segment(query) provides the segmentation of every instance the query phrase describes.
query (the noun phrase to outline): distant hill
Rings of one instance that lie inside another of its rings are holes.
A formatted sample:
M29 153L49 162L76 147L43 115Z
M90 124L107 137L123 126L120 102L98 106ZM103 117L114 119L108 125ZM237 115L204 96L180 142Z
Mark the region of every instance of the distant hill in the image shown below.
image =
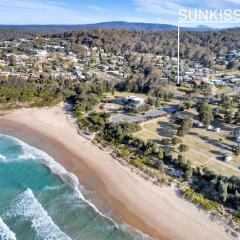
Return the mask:
M163 31L176 30L177 28L176 26L167 24L163 24L145 23L135 23L129 22L118 21L114 22L107 22L92 24L83 25L81 26L85 29L99 29L97 28L104 29L120 29L132 30L136 30L151 31L149 30L155 31L159 31L157 30Z
M102 29L108 29L129 30L151 31L168 31L177 30L177 26L166 24L144 23L137 23L118 21L114 21L112 22L105 22L92 24L74 25L0 25L0 29L16 29L32 31L47 32L61 32L68 31L81 30ZM181 28L182 30L197 31L213 31L218 30L206 26L201 25L195 28L188 27L190 28Z

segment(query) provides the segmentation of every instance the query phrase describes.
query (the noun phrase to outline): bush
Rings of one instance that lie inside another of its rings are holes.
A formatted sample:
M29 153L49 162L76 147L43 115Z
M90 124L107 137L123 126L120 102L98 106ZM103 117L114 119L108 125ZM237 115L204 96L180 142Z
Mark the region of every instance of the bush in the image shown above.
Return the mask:
M189 109L193 107L193 103L191 102L184 102L183 104L185 109Z
M182 143L182 140L180 138L174 137L171 139L171 143L174 145L176 145Z
M124 148L120 149L118 152L118 156L121 158L127 158L131 156L131 154L129 150L130 149Z
M203 197L202 195L197 193L190 189L187 189L182 191L183 195L184 196L189 199L189 200L195 204L198 204L203 208L208 211L220 210L220 204L217 203L208 199Z
M183 119L179 128L178 129L177 135L182 137L188 132L189 132L193 125L193 121L192 123L191 119Z
M170 145L172 142L170 138L163 138L162 141L163 144L166 145Z
M235 153L237 157L238 156L240 155L240 147L236 147L235 149Z
M147 102L150 106L154 106L156 102L156 98L152 97L148 97Z
M140 169L144 169L144 166L143 162L139 159L135 159L130 162L133 166L134 166Z
M84 117L82 113L78 111L75 111L76 115L78 124L81 129L88 129L91 131L96 132L104 128L106 123L108 123L108 119L110 116L110 114L108 113L95 113L89 114L89 116L88 117Z
M185 152L189 150L189 147L187 145L183 144L182 143L179 147L180 152Z
M177 125L181 125L183 121L183 119L177 116L174 123Z

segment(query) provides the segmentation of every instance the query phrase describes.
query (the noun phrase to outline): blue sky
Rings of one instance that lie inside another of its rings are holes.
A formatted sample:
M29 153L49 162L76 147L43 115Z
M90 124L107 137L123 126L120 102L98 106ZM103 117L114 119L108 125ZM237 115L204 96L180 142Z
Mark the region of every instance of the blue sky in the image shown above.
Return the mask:
M179 16L178 9L193 9L197 8L206 9L240 9L240 0L157 0L0 0L0 24L82 24L109 21L119 21L142 22L163 23L176 24ZM232 26L232 24L228 24L227 26Z

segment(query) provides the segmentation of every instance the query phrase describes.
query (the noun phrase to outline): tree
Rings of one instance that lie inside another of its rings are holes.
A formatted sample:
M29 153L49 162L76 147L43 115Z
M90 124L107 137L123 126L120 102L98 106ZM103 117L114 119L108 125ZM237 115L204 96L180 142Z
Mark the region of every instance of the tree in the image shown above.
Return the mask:
M153 97L148 97L147 102L150 106L154 106L156 102L156 99Z
M238 110L235 114L234 118L236 122L236 123L240 123L240 110Z
M161 160L165 159L164 158L164 153L163 149L160 149L158 153L158 158Z
M213 90L211 85L209 84L205 84L203 88L203 95L208 98L213 94Z
M199 120L207 127L211 124L214 119L213 111L211 105L208 104L208 103L205 103L201 104L201 105L198 110L199 116Z
M237 64L233 61L230 61L227 66L227 69L233 69L236 65Z
M190 181L193 175L193 168L191 167L187 169L184 174L185 179L189 181L189 179Z
M239 146L235 148L235 152L236 156L239 156L240 154L240 147Z
M170 138L163 138L162 141L163 144L166 145L170 145L172 143Z
M115 88L113 87L111 91L112 96L115 96Z
M178 129L177 135L181 137L183 137L186 133L190 131L190 127L191 128L193 124L191 120L189 119L183 119L181 122L180 127Z
M14 55L11 55L9 58L9 65L12 66L16 66L16 59Z
M232 121L234 117L233 108L234 108L236 104L234 102L232 97L223 95L221 99L222 112L224 113L224 118L227 123L233 122Z
M221 105L224 111L226 111L232 109L235 105L234 101L233 101L232 97L223 95L221 99Z
M185 152L189 150L189 147L188 146L184 144L180 144L179 148L180 152Z
M182 140L180 138L174 137L171 139L172 144L175 145L182 143Z
M224 115L225 120L227 123L231 123L233 120L234 116L232 110L230 109L231 110L227 110Z
M228 184L226 183L222 180L220 180L219 185L219 189L220 197L223 202L226 202L228 194L227 190L228 188Z

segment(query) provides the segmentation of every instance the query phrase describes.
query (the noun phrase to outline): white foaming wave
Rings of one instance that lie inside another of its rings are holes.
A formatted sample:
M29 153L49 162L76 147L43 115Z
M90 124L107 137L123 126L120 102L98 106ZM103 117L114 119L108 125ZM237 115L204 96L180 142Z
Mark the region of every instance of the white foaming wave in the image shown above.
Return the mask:
M37 157L32 154L27 152L25 152L19 156L18 155L18 159L24 160L25 158L26 160L29 159L35 160L36 158Z
M14 137L8 135L4 135L0 134L0 136L8 137L19 145L20 145L24 153L25 154L29 154L34 155L32 159L37 161L43 164L49 168L53 174L57 175L72 188L80 199L86 203L99 214L103 217L107 219L112 223L115 225L113 226L119 229L119 228L118 224L111 218L102 213L95 205L86 199L83 195L81 191L84 187L80 184L78 179L74 174L67 171L63 166L58 163L50 156L45 152L38 149L29 145L22 141Z
M2 215L5 217L10 217L8 218L17 217L21 219L31 222L31 226L37 234L38 238L46 240L70 240L72 239L59 229L59 228L54 222L35 197L31 189L27 189L27 190L20 194L12 203L10 207L7 212Z
M6 162L6 157L0 154L0 162Z
M16 240L16 238L15 233L10 230L8 226L4 223L1 217L0 218L0 239L3 240Z

